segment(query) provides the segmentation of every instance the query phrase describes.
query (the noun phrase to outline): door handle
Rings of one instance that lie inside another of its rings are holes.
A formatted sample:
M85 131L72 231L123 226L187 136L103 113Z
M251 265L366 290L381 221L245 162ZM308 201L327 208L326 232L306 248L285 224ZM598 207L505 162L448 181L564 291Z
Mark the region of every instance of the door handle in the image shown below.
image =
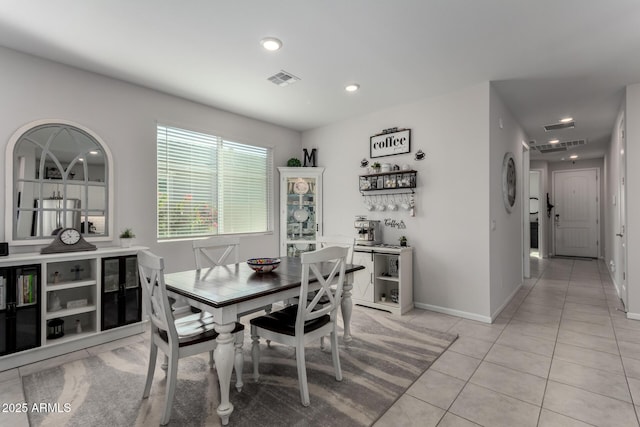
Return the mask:
M623 237L623 234L617 233L616 236L621 237Z

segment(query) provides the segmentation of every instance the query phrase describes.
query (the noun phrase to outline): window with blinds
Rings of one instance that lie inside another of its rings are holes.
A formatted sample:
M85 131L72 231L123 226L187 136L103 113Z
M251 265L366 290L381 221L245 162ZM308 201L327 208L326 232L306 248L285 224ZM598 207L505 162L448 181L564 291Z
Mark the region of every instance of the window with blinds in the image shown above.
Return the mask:
M273 163L271 149L232 142L216 136L166 126L157 125L157 234L159 240L228 234L268 232L272 230L272 209L273 205L272 188Z

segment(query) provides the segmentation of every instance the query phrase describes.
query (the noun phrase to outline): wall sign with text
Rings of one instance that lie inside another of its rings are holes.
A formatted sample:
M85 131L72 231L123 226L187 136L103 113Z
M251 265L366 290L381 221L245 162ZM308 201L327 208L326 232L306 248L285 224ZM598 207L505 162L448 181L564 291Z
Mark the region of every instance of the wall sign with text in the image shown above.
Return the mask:
M410 152L410 139L411 129L404 129L375 135L370 138L370 157L374 158L402 154Z

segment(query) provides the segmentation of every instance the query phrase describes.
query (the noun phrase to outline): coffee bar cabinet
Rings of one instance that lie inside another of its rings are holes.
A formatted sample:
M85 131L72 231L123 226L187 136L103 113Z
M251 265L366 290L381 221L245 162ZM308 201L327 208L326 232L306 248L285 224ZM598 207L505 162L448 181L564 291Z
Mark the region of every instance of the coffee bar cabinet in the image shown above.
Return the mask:
M40 346L40 306L41 302L40 293L40 264L11 267L0 267L0 356L18 352Z
M402 315L413 308L413 285L412 248L395 246L362 246L356 245L354 252L354 264L364 265L365 269L355 272L352 294L352 303L360 305L387 311L397 315Z
M136 270L136 258L138 247L125 248L107 247L92 251L70 252L50 254L31 253L15 254L0 258L0 372L12 368L143 332L144 326L141 320L141 299ZM104 291L112 284L112 271L117 271L118 305L112 310L109 293ZM103 318L113 315L114 323L107 328L103 327Z
M280 256L297 256L303 252L316 250L316 237L322 234L322 181L324 168L316 167L279 167L280 179Z
M141 321L141 289L138 276L136 255L105 258L102 259L102 331Z

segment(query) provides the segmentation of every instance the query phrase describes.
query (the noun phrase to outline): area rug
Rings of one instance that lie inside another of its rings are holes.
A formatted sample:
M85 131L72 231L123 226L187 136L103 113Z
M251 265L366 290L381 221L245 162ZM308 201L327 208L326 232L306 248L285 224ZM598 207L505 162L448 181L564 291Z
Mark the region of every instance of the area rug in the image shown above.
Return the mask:
M269 347L261 341L260 381L253 382L250 350L250 333L246 333L244 352L245 360L242 391L238 393L232 385L230 399L234 406L229 426L371 426L452 343L457 336L414 325L402 318L390 316L374 310L354 307L352 322L353 341L347 344L340 339L340 353L343 376L342 382L335 381L330 349L321 350L319 345L306 347L306 359L311 405L304 408L300 402L294 349L274 343ZM35 403L45 410L29 412L30 426L157 426L164 404L165 380L159 359L149 399L142 400L148 357L148 342L139 342L23 377L25 396L30 408ZM215 371L208 368L208 353L180 360L177 386L170 425L181 426L221 426L215 408L220 400Z

